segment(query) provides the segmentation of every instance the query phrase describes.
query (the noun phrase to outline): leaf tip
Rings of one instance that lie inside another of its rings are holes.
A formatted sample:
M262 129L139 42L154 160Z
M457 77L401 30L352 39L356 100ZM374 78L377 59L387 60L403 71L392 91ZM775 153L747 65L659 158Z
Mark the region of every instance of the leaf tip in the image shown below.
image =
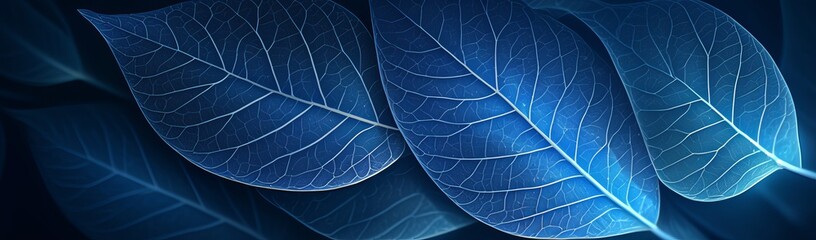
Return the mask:
M84 17L84 18L92 23L94 23L93 19L94 20L99 18L98 17L100 14L90 10L86 9L77 9L77 10L82 17Z

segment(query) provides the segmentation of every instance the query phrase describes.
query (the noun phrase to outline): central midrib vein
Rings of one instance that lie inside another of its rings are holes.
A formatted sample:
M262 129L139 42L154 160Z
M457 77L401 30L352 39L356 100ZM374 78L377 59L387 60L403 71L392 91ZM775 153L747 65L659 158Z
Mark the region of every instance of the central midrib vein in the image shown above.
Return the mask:
M705 104L725 122L738 134L747 140L767 156L776 162L777 166L781 168L787 168L791 165L766 149L754 139L745 133L733 123L733 121L726 117L706 99L699 94L682 79L676 77L671 74L659 70L657 71L679 82ZM611 36L614 36L611 31L604 27L599 28ZM625 46L627 45L613 37L611 38ZM594 20L591 20L598 26L602 26L601 24ZM591 27L593 26L587 21L581 19L581 21L586 22ZM700 41L700 45L705 51L705 47ZM558 8L560 9L570 11L568 8ZM620 66L617 60L615 66ZM646 65L652 68L657 68L650 65ZM641 58L642 62L646 63L646 61ZM710 58L707 53L706 59Z
M398 131L397 127L392 126L377 122L358 116L321 104L309 101L278 91L274 90L241 76L235 74L221 67L203 60L190 54L180 50L136 34L120 27L106 22L96 18L99 22L107 25L126 33L153 43L157 45L177 52L222 71L229 75L272 93L280 95L308 105L313 105L337 114L357 120L365 123L391 130ZM92 18L92 16L86 15L87 17ZM317 78L315 81L319 81Z
M620 201L616 196L612 194L581 167L577 163L574 159L568 155L554 142L545 134L510 101L500 92L494 88L462 62L454 55L450 52L437 40L429 33L390 1L387 1L390 5L431 39L442 49L480 81L499 96L537 132L561 155L566 159L592 184L620 207L629 213L651 229L655 231L660 231L656 224L646 219L629 206Z
M673 76L669 76L677 80L693 93L715 113L725 122L741 136L747 140L751 143L757 148L777 163L778 167L782 167L782 162L786 162L778 157L773 153L770 152L761 145L755 140L749 136L745 133L733 123L733 121L727 118L716 108L707 100L702 98L702 97L682 80Z

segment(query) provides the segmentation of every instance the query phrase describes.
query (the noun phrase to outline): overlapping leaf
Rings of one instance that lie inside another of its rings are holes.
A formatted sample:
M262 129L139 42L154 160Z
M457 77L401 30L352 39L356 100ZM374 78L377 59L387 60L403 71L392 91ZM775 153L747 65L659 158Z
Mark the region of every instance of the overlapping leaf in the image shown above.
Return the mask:
M376 0L371 2L374 29L383 82L397 122L413 151L437 185L456 203L476 219L505 232L525 237L556 238L603 237L644 230L662 233L655 227L659 205L658 182L623 87L611 69L572 31L555 20L539 14L520 3L505 1L420 1Z
M738 195L778 169L785 168L811 175L801 169L800 149L795 110L789 90L773 59L759 42L732 18L710 5L696 1L673 1L659 0L617 5L606 4L599 1L570 1L528 0L531 6L559 8L572 13L584 22L598 35L609 51L631 99L647 145L659 177L666 186L688 198L701 201L715 201Z
M15 116L29 127L29 141L36 161L50 193L67 217L88 236L95 239L186 239L205 238L228 239L270 239L283 237L308 236L309 232L280 211L269 205L250 187L226 181L194 167L175 154L149 133L147 126L131 120L139 116L119 110L120 106L106 105L87 105L81 106L14 112Z
M83 15L94 24L107 41L118 61L132 91L146 118L167 143L192 162L220 176L259 187L287 190L306 191L333 189L357 183L384 169L405 152L404 143L391 118L377 73L371 36L359 20L346 10L328 0L290 1L248 1L231 0L189 2L146 13L122 15L104 15L82 10Z
M0 11L0 58L3 62L0 66L0 75L9 79L37 86L53 85L70 81L80 80L114 93L118 92L105 83L101 82L86 72L73 36L65 20L53 1L36 1L12 0L4 2L5 6Z
M411 155L406 155L380 174L356 185L331 191L299 193L259 190L265 198L317 232L333 239L426 239L456 230L471 224L475 221L455 205L434 185Z

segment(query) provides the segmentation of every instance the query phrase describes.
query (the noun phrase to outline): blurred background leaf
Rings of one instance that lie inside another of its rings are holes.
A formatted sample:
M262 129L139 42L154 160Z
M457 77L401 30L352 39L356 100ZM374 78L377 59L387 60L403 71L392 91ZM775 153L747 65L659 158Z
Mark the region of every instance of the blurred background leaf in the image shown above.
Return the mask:
M12 115L29 127L28 141L49 191L64 213L84 234L95 239L159 239L172 238L259 239L309 237L312 233L279 210L266 203L252 188L208 174L190 164L163 144L142 121L133 121L139 116L114 105L81 105L65 107L19 111L12 111Z
M0 10L0 57L4 64L0 64L0 74L8 79L35 86L44 86L55 85L76 80L83 81L106 91L120 95L126 95L123 91L87 72L72 31L62 13L54 2L37 0L33 1L17 0L12 0L3 3L7 4Z

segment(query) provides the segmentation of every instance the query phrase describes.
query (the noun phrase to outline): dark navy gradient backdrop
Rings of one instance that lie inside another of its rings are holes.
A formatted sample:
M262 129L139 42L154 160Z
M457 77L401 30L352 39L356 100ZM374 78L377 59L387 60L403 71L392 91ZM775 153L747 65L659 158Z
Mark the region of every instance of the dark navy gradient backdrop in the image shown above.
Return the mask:
M816 182L786 171L778 171L746 193L732 199L713 203L694 202L684 199L665 189L661 190L664 208L676 208L682 216L692 221L694 227L710 237L727 239L802 238L816 239ZM816 2L807 0L772 0L762 1L706 0L711 4L733 17L756 37L771 54L782 71L796 103L804 168L816 171L816 153L814 149L816 126L811 119L816 117L816 72L816 8ZM6 160L0 176L0 239L80 239L85 238L62 214L46 190L25 140L22 124L0 112L0 122L6 130ZM87 9L108 14L141 12L161 8L181 1L135 1L63 0L57 3L78 44L88 71L123 92L128 92L125 82L106 44L93 27L79 15L76 9ZM0 109L29 109L92 102L113 102L132 107L131 111L139 111L133 99L111 95L78 81L47 87L34 87L0 78L0 88L5 94L0 94ZM481 224L474 225L437 237L437 239L498 239L511 237ZM562 21L576 30L607 59L606 51L592 32L575 19L562 16ZM370 28L369 8L366 0L334 0L353 12ZM638 233L619 237L615 239L648 239L655 237L649 233ZM33 5L43 4L39 1L33 1Z

